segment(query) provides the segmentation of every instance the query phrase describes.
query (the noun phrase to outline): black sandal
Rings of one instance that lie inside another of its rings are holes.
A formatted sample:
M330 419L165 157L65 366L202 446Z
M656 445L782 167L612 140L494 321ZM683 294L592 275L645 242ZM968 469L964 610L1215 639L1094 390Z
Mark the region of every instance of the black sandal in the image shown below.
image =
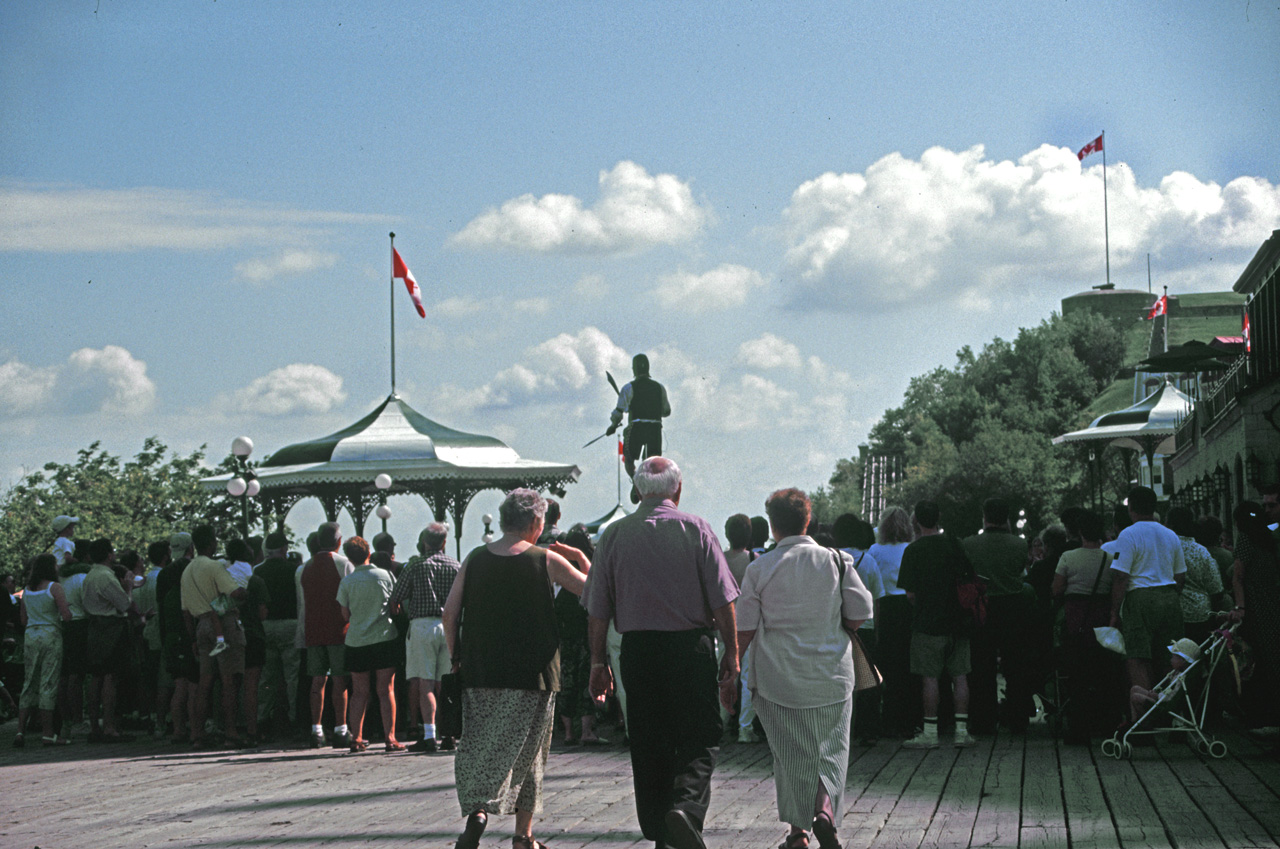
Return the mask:
M838 839L836 829L832 820L826 813L822 812L814 817L812 827L815 837L817 837L820 849L843 849Z
M527 838L517 835L512 836L512 849L549 849L546 845L531 837Z
M455 849L478 849L481 837L487 825L487 814L483 811L477 811L468 816L464 830L455 844Z
M802 832L798 834L788 834L784 841L777 849L807 849L809 845L809 839L807 833Z

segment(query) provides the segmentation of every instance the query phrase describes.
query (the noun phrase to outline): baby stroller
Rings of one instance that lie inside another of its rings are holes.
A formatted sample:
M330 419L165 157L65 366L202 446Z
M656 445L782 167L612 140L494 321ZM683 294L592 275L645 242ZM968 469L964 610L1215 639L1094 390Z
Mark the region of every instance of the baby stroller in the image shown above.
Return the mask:
M1116 759L1132 757L1134 739L1139 736L1186 732L1199 753L1215 758L1224 758L1228 751L1225 743L1205 734L1203 729L1208 709L1210 690L1217 668L1228 656L1238 623L1213 632L1194 652L1176 650L1183 643L1196 646L1192 640L1181 640L1170 647L1175 655L1175 666L1151 691L1152 702L1135 721L1101 743L1102 754ZM1169 723L1159 722L1161 716L1168 716ZM1177 663L1178 657L1186 662Z

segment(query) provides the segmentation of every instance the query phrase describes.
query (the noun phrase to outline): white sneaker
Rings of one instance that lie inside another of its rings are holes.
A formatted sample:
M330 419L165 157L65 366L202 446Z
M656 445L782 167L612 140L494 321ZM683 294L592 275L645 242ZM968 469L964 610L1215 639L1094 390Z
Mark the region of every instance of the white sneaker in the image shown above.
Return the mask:
M750 728L740 728L737 740L738 743L749 744L759 743L761 738Z
M228 644L224 641L218 641L209 653L209 657L214 657L226 650Z
M912 749L933 749L939 747L939 740L936 734L932 735L927 735L922 731L912 738L903 742L902 747Z
M977 740L966 731L961 732L957 731L954 737L954 746L962 748L965 747L970 747L976 744Z

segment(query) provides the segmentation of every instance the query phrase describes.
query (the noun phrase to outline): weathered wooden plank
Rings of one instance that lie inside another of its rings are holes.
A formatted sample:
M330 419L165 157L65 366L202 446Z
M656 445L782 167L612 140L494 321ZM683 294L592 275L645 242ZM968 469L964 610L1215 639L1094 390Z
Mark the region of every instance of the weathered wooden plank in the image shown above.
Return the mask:
M1056 747L1030 746L1025 749L1023 766L1024 774L1021 810L1020 845L1026 849L1043 849L1047 847L1066 847L1068 842L1066 821L1059 767Z
M1124 849L1142 849L1146 847L1173 848L1164 830L1163 823L1141 783L1130 761L1100 757L1096 761L1099 775L1108 804L1115 817L1117 834ZM1152 756L1152 750L1140 749L1135 757L1143 758Z
M927 829L941 798L949 773L957 758L958 750L948 747L928 751L923 761L903 790L890 818L871 843L873 849L916 849L923 840Z
M1173 845L1187 849L1222 849L1223 843L1216 830L1197 806L1162 758L1139 757L1133 762L1134 771L1150 799L1159 801L1158 814Z
M453 786L453 757L368 754L285 748L247 752L198 752L145 740L124 746L0 749L0 847L56 846L62 849L237 847L451 847L463 825ZM1053 846L1088 849L1180 846L1275 847L1280 824L1280 773L1253 742L1229 735L1232 755L1223 761L1203 760L1184 746L1163 743L1136 752L1137 763L1117 762L1085 748L1060 747L1035 728L1024 737L999 736L966 750L910 751L891 740L853 752L841 831L849 849L876 847ZM636 824L628 753L620 747L556 748L546 771L545 810L535 818L535 833L557 849L649 849ZM710 849L776 847L786 828L777 821L770 757L766 746L725 746L714 780L706 839ZM511 833L511 818L494 816L484 845L505 845Z
M974 747L960 751L952 768L941 798L921 842L921 846L942 848L969 845L982 797L982 791L993 748L993 741L987 738Z
M1084 746L1062 746L1059 750L1059 769L1064 798L1065 816L1072 849L1111 849L1119 844L1119 840L1094 761L1094 749Z
M996 738L983 784L982 795L977 816L975 817L970 845L981 847L1007 847L1019 845L1021 823L1021 804L1024 752L1027 736L1003 734Z
M1161 745L1161 752L1166 762L1187 793L1212 825L1225 845L1232 848L1249 849L1255 847L1276 848L1276 841L1260 817L1265 816L1275 824L1280 807L1280 801L1272 793L1269 800L1264 797L1257 799L1258 817L1253 816L1230 787L1218 778L1207 763L1184 747ZM1254 778L1250 783L1255 787L1260 786Z

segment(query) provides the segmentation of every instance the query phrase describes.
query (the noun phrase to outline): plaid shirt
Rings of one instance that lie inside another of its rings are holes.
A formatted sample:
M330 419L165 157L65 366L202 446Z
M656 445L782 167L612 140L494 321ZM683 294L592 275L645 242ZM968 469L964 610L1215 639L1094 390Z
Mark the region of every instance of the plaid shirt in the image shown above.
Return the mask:
M445 603L461 565L456 559L441 551L427 557L416 556L409 561L402 571L387 605L392 608L399 602L411 620L426 617L440 617Z

